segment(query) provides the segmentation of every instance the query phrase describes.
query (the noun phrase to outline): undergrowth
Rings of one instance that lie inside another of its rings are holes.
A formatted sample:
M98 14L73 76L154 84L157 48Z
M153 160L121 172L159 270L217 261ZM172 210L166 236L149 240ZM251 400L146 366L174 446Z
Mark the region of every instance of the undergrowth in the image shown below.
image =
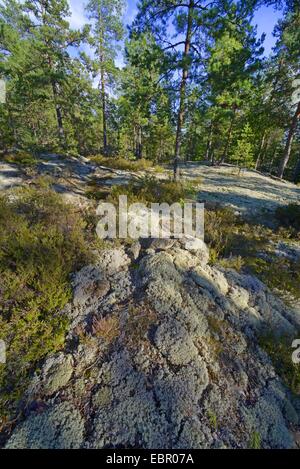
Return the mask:
M179 182L175 182L171 180L159 180L155 177L147 176L138 180L130 182L128 185L114 186L108 199L110 201L118 204L119 196L126 195L128 199L128 204L139 203L143 203L147 205L153 203L166 203L171 205L174 203L184 203L185 199L196 195L197 189L193 183L183 181Z
M5 342L7 353L6 365L0 365L0 429L14 413L33 369L37 367L40 360L48 354L63 348L68 322L62 311L64 307L71 297L70 274L92 259L85 236L86 224L82 217L57 194L52 191L43 180L36 187L19 189L12 197L0 196L0 339Z
M92 161L99 165L118 170L131 171L142 171L150 169L154 169L157 172L164 171L160 167L155 165L151 160L144 159L134 160L129 160L124 158L104 157L100 155L99 156L95 156L91 158Z

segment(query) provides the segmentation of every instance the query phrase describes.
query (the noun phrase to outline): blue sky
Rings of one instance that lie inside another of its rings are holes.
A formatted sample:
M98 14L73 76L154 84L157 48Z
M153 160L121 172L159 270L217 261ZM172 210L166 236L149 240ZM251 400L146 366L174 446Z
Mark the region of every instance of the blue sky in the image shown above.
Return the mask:
M274 27L281 16L281 12L275 10L271 7L261 7L255 14L253 24L257 25L257 33L259 37L264 33L266 33L266 37L264 45L265 49L265 55L268 56L271 52L272 48L275 44L275 40L272 34ZM75 28L79 28L87 22L84 11L84 7L88 0L69 0L72 15L70 19L71 26ZM130 24L133 20L137 11L137 6L138 0L127 0L126 4L127 4L124 14L124 24ZM118 57L118 65L121 66L123 61L121 56Z

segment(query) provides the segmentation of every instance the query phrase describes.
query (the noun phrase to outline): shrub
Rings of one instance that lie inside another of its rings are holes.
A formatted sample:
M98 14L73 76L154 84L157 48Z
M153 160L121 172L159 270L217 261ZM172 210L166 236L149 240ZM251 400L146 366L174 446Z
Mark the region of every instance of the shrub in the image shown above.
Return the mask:
M277 257L274 255L267 258L255 257L250 257L245 260L245 265L250 269L251 273L257 276L273 290L276 290L288 303L290 299L289 293L295 298L300 298L300 266L299 262L294 262L284 258Z
M153 168L154 165L152 161L144 159L136 160L128 160L124 158L112 158L114 157L109 158L101 156L96 156L91 158L95 163L104 166L114 169L128 171L141 171Z
M276 211L275 216L279 224L280 225L287 228L291 228L297 233L294 233L299 235L300 229L300 204L290 204L284 207L279 207Z
M69 275L91 259L85 238L85 223L79 214L59 196L46 187L39 187L19 190L13 199L6 196L0 198L0 337L7 345L7 364L0 368L0 418L5 419L5 414L10 415L16 407L17 402L27 384L29 375L39 361L49 353L59 350L63 345L68 322L62 311L71 296Z
M93 335L102 339L109 344L113 343L120 335L120 326L119 319L115 316L111 316L103 318L93 318L92 331Z
M293 350L291 346L294 338L285 336L283 337L277 337L272 333L268 333L261 336L259 340L259 345L269 356L277 373L294 394L299 395L300 393L300 366L292 362L292 354Z
M127 195L129 203L136 203L138 202L147 204L152 203L166 203L170 204L177 203L182 203L187 197L195 195L196 191L193 185L184 181L180 182L175 182L171 180L158 180L157 178L148 176L136 181L134 181L124 186L114 186L111 193L110 200L114 202L117 202L120 195Z
M18 151L20 152L11 153L4 156L4 159L7 163L16 164L24 166L33 166L36 164L36 160L32 154L24 151Z

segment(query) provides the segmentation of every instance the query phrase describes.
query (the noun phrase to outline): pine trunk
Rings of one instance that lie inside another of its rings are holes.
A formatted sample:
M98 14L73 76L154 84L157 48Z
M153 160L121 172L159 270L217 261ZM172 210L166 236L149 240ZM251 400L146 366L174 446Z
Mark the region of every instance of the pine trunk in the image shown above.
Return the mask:
M209 130L209 135L207 143L205 158L208 161L210 159L211 155L212 143L213 125L211 122Z
M266 135L266 131L264 131L261 142L258 155L257 158L255 166L255 170L258 170L259 166L260 166L263 150L265 143Z
M233 128L236 116L236 109L234 109L234 113L231 119L230 125L228 130L227 135L226 143L222 157L220 161L219 160L219 164L223 164L226 160L227 159L231 141L233 130Z
M58 92L57 85L53 80L52 82L52 86L54 101L56 114L58 130L59 139L62 146L64 148L66 147L66 143L64 130L62 112L60 105L58 103Z
M106 103L105 82L105 76L103 68L103 66L101 66L101 71L100 76L101 74L100 82L101 96L102 106L102 110L103 130L103 151L106 156L107 152L107 120ZM102 60L103 62L103 57Z
M193 20L194 0L190 0L188 8L188 16L187 27L183 60L183 64L182 77L180 87L180 97L178 117L177 123L176 140L175 148L174 169L174 177L175 181L179 180L180 175L179 172L179 166L181 149L182 137L182 128L184 123L185 111L186 89L187 82L188 78L189 68L187 61L189 55L191 43L192 31Z
M278 177L283 178L284 172L287 165L288 164L291 152L292 145L297 127L298 121L300 117L300 102L299 102L290 127L288 135L284 153L279 169L278 173Z

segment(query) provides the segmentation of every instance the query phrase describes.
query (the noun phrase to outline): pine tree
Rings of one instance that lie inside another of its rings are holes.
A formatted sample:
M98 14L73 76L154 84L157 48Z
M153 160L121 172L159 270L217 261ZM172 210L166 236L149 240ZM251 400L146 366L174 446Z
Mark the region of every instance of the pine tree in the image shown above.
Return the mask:
M92 29L90 39L90 43L94 50L96 58L93 62L92 67L94 71L95 75L99 77L99 89L101 98L102 106L103 140L103 151L106 155L108 151L107 118L107 114L108 86L112 84L116 71L115 64L115 60L117 53L117 45L124 35L122 20L124 5L124 0L89 0L86 8L89 18L92 22Z

